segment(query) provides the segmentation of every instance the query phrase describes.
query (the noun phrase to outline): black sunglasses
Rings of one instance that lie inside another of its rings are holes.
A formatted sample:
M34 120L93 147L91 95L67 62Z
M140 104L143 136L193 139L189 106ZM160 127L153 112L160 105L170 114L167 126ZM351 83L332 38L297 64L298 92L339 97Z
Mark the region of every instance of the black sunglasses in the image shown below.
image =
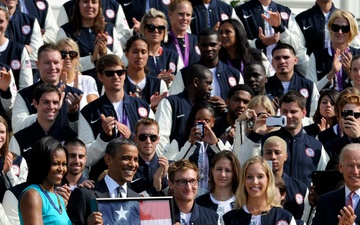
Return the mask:
M154 142L158 140L158 136L153 134L139 134L138 137L138 139L142 142L146 140L147 140L148 136L150 138L151 142Z
M78 56L78 52L74 51L60 51L62 58L63 59L64 59L68 56L66 55L69 55L70 59L73 59L77 57Z
M354 112L351 110L345 110L341 112L341 115L345 120L347 116L352 116L356 119L360 118L360 112Z
M342 32L343 33L349 33L350 31L350 27L349 25L341 26L336 24L332 24L331 26L331 30L334 32L339 32L340 29Z
M164 26L157 26L150 24L146 24L145 27L149 33L153 33L155 30L156 28L160 34L161 33L165 30L166 27Z
M122 69L120 70L112 70L104 71L105 76L109 77L113 77L115 74L115 73L119 76L125 75L125 74L127 70L126 69Z

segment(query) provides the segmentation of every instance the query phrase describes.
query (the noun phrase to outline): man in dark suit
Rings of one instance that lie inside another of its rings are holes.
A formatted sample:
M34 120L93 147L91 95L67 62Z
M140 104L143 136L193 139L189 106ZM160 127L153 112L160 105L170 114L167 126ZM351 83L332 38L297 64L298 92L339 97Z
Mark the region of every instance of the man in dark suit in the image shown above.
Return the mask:
M126 197L140 197L140 195L133 191L127 186L127 182L130 182L138 169L138 150L135 143L132 140L123 138L116 138L108 143L105 152L104 160L108 167L108 171L104 178L95 183L95 188L76 188L71 194L67 207L67 212L74 225L83 225L92 222L91 224L102 223L102 217L100 212L91 212L91 200L95 198L111 198L128 196Z
M358 203L360 198L360 144L358 143L347 144L341 151L339 169L343 175L345 183L345 187L321 196L318 201L316 209L316 213L312 225L326 225L349 224L360 224L360 207Z

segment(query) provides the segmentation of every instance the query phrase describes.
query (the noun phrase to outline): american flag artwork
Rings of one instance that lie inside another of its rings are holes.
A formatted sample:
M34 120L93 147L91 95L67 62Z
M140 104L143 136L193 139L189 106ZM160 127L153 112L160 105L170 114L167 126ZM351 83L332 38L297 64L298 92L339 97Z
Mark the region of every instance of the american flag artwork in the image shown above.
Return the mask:
M173 225L173 208L172 197L145 197L143 198L113 198L109 199L101 198L102 199L97 198L93 203L95 204L95 208L93 210L101 212L103 216L104 225Z

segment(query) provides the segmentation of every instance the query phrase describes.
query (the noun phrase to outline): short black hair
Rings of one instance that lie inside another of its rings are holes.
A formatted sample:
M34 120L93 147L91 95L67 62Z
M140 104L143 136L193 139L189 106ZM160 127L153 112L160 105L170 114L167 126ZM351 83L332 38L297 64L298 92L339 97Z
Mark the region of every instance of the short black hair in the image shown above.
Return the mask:
M139 34L136 34L134 35L127 40L125 47L125 52L129 52L130 49L132 45L135 41L140 40L146 43L148 47L148 51L149 50L149 46L148 42L143 35Z
M38 104L41 97L44 93L50 92L54 92L59 95L59 101L61 98L61 94L60 90L56 87L50 84L46 83L42 83L35 87L33 94L33 98Z
M184 82L186 87L192 84L194 78L199 78L197 79L201 80L206 78L206 73L208 73L212 74L208 67L203 66L205 65L197 64L193 64L186 68L186 70L184 78Z
M130 139L124 138L116 138L112 140L111 140L106 147L105 153L110 155L111 157L115 157L115 156L117 152L122 150L122 146L124 145L128 145L135 146L136 148L136 143Z
M228 94L227 99L229 99L233 96L236 91L244 91L248 92L251 96L252 97L254 96L254 92L253 91L248 85L244 84L238 84L236 85L230 89L229 93Z
M200 42L200 38L204 36L208 37L207 36L215 35L217 36L217 40L220 40L220 37L219 32L216 31L212 28L206 28L202 30L201 30L199 34L198 35L198 42Z
M265 76L266 76L266 70L262 62L260 61L254 60L252 61L251 61L245 64L243 72L244 71L245 73L245 69L248 67L255 65L259 65L261 68L261 69Z
M294 48L292 48L294 47L290 45L285 43L278 43L274 48L272 51L272 56L273 56L275 51L282 49L286 49L290 50L291 53L295 56L296 56L296 52Z

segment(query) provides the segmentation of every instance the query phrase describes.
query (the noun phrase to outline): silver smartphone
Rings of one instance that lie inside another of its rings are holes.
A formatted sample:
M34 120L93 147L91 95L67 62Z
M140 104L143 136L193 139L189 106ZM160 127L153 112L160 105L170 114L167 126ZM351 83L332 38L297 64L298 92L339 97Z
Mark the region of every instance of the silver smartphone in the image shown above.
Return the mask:
M266 120L266 125L270 127L285 127L287 124L287 118L284 116L270 116L272 117L267 117Z

